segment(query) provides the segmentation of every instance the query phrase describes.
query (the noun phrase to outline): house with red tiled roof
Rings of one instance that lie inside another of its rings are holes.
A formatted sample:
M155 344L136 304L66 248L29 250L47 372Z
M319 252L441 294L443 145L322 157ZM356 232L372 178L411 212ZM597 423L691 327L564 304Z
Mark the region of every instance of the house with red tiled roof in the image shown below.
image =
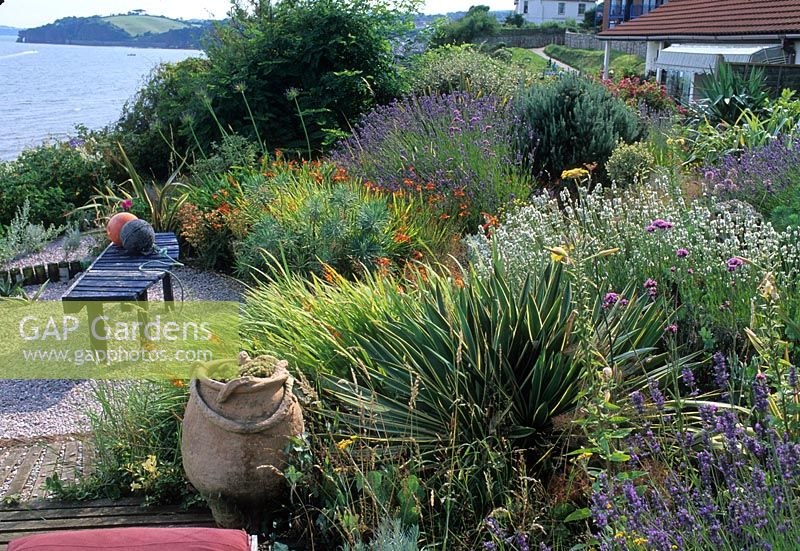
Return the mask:
M599 33L598 38L605 43L606 61L603 74L608 77L608 62L610 58L610 41L647 41L646 72L687 99L693 99L704 78L714 73L720 62L776 64L799 64L800 58L800 0L671 0L638 17L618 24Z

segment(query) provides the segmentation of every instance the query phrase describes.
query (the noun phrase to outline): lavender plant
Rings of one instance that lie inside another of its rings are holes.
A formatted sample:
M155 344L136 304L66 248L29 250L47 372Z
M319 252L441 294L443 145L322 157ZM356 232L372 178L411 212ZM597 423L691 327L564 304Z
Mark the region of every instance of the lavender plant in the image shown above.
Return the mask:
M667 467L666 475L645 480L641 471L630 476L611 477L606 473L599 474L591 501L591 511L600 550L648 549L656 551L680 549L692 550L709 549L731 550L748 549L793 549L800 545L800 503L796 491L800 483L800 445L775 426L767 413L767 397L769 393L763 374L758 374L752 381L754 416L743 421L733 410L719 410L712 406L702 407L700 428L697 432L677 431L673 436L680 446L676 457L666 457L657 440L638 433L631 448L632 469L644 469L655 464Z
M788 225L793 211L800 215L800 137L781 136L765 145L746 149L740 154L726 154L717 162L703 167L701 171L702 177L708 192L718 198L744 200L754 205L762 214L770 216L773 222L779 222L782 227Z
M524 160L514 147L515 130L520 124L507 102L491 95L478 97L462 92L452 94L412 97L377 108L365 117L350 138L340 143L332 159L354 175L363 177L370 186L400 194L418 194L443 217L460 219L463 227L474 231L484 219L482 213L495 214L510 201L516 198L524 199L531 193L531 178L522 167Z

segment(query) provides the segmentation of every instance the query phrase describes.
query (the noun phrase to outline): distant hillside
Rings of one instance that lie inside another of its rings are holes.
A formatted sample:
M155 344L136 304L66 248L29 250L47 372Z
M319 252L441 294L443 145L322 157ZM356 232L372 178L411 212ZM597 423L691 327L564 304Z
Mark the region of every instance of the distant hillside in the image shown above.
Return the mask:
M170 19L165 17L135 14L98 17L100 16L80 18L74 17L64 18L38 28L19 31L17 42L83 45L195 49L200 47L204 35L211 26L211 22L193 23Z
M173 30L189 27L188 23L163 17L144 15L126 15L122 16L113 16L101 18L104 20L121 29L134 37L149 33L154 34L161 34Z
M6 26L0 26L0 36L14 35L18 35L19 29L14 28Z

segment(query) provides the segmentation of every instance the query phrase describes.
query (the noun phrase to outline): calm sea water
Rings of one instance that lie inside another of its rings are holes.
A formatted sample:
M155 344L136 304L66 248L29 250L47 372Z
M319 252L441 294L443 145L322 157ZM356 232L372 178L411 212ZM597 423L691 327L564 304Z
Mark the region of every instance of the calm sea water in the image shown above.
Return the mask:
M82 124L92 129L100 128L117 119L125 102L134 95L152 69L161 62L176 62L189 57L202 55L199 51L51 45L41 44L17 44L13 36L0 36L0 160L14 159L24 148L36 145L47 139L60 139L72 133L76 124Z

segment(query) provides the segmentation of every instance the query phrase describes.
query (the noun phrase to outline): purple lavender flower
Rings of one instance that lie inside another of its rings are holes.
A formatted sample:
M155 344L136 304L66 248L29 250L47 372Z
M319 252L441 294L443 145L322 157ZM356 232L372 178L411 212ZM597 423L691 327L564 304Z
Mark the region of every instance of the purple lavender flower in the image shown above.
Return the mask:
M732 257L727 260L727 268L729 272L733 272L743 265L743 261L737 257Z
M689 251L684 248L680 248L676 250L676 256L679 258L685 258L689 256Z
M648 382L648 387L651 399L659 411L663 411L665 404L665 400L664 396L660 390L658 381L654 379L650 379Z
M761 412L766 412L768 405L768 399L770 392L767 383L767 379L765 374L760 372L756 376L753 383L753 387L754 410Z
M681 374L681 378L683 382L690 391L690 396L696 396L699 392L696 383L695 379L694 374L690 367L685 365L682 369Z
M720 352L718 352L713 355L712 361L714 381L720 390L727 390L728 388L729 376L727 362L725 356Z
M673 323L667 326L663 331L667 334L676 334L678 330L677 324Z
M645 410L644 403L644 397L640 391L636 390L630 394L630 400L638 414L643 414Z
M643 286L648 292L648 295L653 299L657 294L657 282L649 277L645 282Z

